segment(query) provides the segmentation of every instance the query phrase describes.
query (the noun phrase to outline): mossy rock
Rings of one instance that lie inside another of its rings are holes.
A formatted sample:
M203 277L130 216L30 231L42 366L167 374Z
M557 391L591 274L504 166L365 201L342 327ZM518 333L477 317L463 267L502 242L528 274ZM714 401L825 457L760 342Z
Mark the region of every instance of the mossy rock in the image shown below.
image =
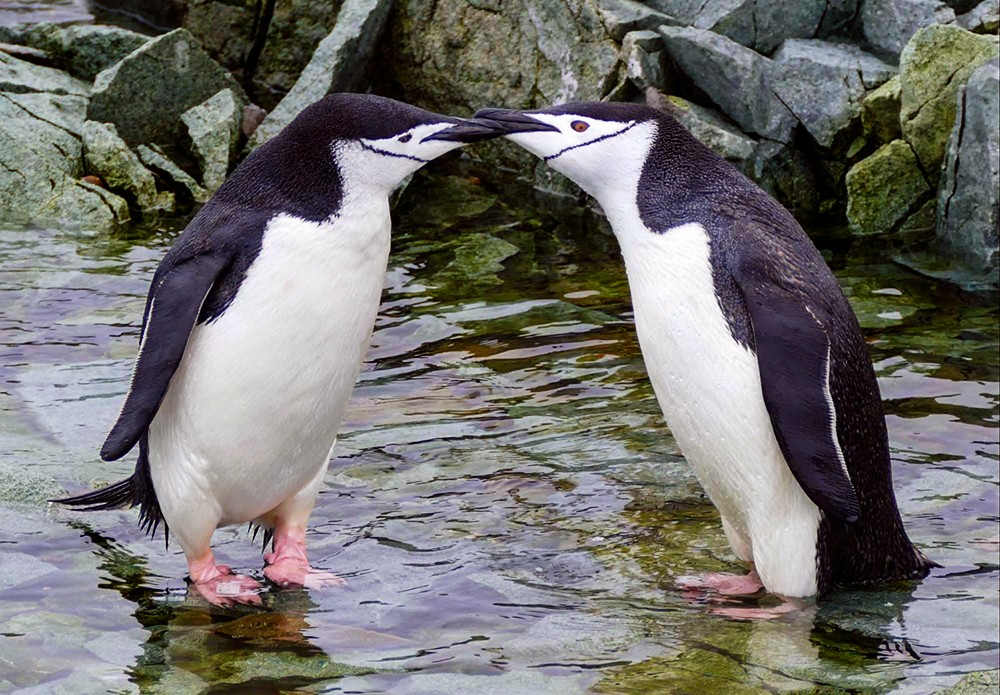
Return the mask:
M914 150L903 140L895 140L883 146L873 154L859 162L847 173L846 182L848 198L847 217L853 231L862 234L880 234L893 231L913 213L917 211L931 193L931 189L923 175Z
M900 120L900 101L901 97L900 78L896 76L869 93L865 98L862 104L861 116L862 124L866 137L879 145L888 143L901 137Z
M911 145L924 172L931 177L938 176L957 111L957 93L975 70L998 54L998 37L973 33L952 25L932 25L917 32L903 50L900 62L900 121L903 137Z

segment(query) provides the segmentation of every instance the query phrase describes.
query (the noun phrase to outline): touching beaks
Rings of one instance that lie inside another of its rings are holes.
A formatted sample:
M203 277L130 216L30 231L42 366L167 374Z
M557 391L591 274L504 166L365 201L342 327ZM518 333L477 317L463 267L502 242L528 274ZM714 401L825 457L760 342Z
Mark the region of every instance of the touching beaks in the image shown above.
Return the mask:
M495 108L488 108L477 111L474 116L475 120L488 122L501 129L504 135L532 132L547 131L554 131L559 132L558 128L550 124L544 123L534 118L529 114L514 110Z
M422 139L421 142L437 140L465 143L471 143L483 141L503 136L505 132L500 126L489 121L475 118L471 119L456 119L456 125L438 131Z

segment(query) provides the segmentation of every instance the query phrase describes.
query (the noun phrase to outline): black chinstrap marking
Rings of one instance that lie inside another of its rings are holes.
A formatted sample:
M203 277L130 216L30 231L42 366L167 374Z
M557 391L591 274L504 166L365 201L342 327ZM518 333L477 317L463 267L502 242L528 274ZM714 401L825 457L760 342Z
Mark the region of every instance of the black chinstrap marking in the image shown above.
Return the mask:
M620 135L637 126L640 122L632 122L631 124L615 132L607 134L586 142L573 145L567 147L554 154L544 158L543 161L548 162L560 156L569 151L579 148L597 143Z
M359 140L361 147L366 150L382 155L399 158L407 159L425 164L431 160L426 160L415 156L398 153L395 153L373 147Z

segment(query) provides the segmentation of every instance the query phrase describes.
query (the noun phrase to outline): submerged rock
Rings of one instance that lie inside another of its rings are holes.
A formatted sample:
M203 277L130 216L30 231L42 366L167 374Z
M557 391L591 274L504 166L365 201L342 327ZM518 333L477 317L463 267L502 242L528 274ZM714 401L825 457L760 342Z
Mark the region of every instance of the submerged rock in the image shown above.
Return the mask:
M333 31L321 41L308 64L291 90L255 131L251 141L251 147L259 146L275 135L305 108L328 94L358 87L364 79L366 66L385 23L391 4L390 0L344 0Z
M110 190L132 200L139 209L145 211L173 209L173 197L169 194L159 194L152 174L119 136L113 125L91 121L87 121L84 125L82 138L85 173L99 177Z
M998 37L974 34L955 26L935 25L919 31L902 52L900 66L901 102L900 120L903 136L913 147L921 166L928 176L937 177L955 119L957 94L972 72L998 54Z
M860 23L863 36L874 52L888 59L896 60L905 46L918 30L933 24L946 24L955 21L955 12L949 7L938 0L864 0L861 4Z
M241 109L246 100L242 90L230 74L209 57L190 33L183 29L178 29L151 40L116 64L97 75L87 115L90 120L115 124L121 137L131 145L154 143L171 144L182 135L180 115L224 89L229 89L238 97Z
M696 28L663 26L659 30L665 40L667 52L680 69L727 115L732 118L747 132L781 142L789 142L796 122L794 116L773 92L769 76L771 61L726 37Z
M895 75L896 69L854 46L818 40L803 40L795 39L784 42L769 65L773 90L822 148L833 149L837 140L847 140L838 144L845 148L853 138L852 127L857 122L866 90L877 87Z
M947 147L946 159L937 201L937 235L943 249L978 269L996 269L998 264L998 227L1000 220L1000 134L997 127L1000 122L1000 61L995 59L976 70L957 96L957 117Z
M881 234L893 231L924 204L931 191L912 148L904 140L893 140L851 168L846 177L847 197L847 217L852 230L861 234Z
M236 152L236 146L239 136L242 117L242 109L231 89L223 89L203 103L190 109L182 114L181 119L187 129L192 145L192 149L198 160L202 171L202 183L209 194L214 193L224 182L228 173L230 164Z
M901 137L900 118L900 79L897 75L867 95L862 103L861 118L862 124L866 137L879 145L885 144Z

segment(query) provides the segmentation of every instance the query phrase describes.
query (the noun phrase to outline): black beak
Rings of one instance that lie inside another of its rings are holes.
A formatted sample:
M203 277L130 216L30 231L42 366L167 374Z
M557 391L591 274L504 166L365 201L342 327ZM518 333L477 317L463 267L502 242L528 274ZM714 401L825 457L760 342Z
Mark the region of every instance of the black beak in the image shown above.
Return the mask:
M479 142L503 136L504 132L501 127L489 121L474 118L472 119L455 119L456 125L437 132L424 138L422 142L437 140L467 143Z
M539 121L526 113L514 110L490 108L480 110L475 114L474 119L492 123L503 131L505 135L530 132L551 131L560 131L557 127Z

